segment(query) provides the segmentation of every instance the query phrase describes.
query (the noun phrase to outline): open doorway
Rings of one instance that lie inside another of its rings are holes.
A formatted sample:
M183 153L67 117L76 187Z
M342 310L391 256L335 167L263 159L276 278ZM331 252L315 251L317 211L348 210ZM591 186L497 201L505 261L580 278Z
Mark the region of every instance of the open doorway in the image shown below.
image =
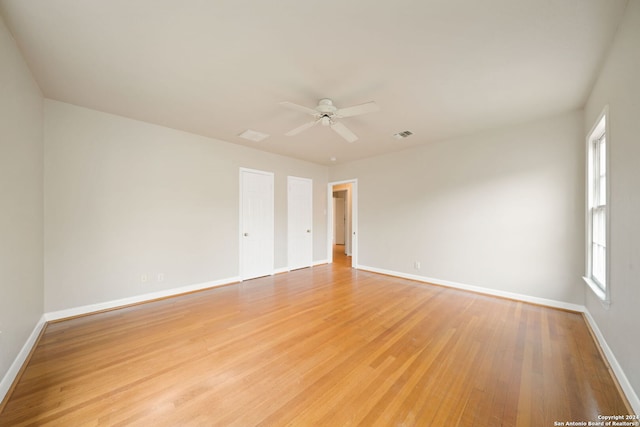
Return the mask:
M328 232L328 256L329 262L335 262L352 267L357 268L357 236L356 232L357 204L357 180L345 181L330 183L328 191L329 201L328 206L330 207L328 217L329 221Z

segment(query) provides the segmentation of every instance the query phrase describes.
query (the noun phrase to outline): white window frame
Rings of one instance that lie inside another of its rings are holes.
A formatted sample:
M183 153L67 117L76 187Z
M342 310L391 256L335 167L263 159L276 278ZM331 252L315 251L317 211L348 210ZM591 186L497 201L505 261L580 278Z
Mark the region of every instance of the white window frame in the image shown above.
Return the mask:
M611 144L609 132L609 117L608 107L605 107L587 136L586 141L587 154L586 183L586 272L583 278L589 287L602 302L608 306L610 299L610 226L610 193L609 189L610 185L610 148ZM604 163L600 160L601 144L604 144ZM594 254L597 258L599 253L600 262L594 265ZM597 233L598 221L601 233ZM604 165L604 172L602 172L600 165ZM601 191L605 193L601 198Z

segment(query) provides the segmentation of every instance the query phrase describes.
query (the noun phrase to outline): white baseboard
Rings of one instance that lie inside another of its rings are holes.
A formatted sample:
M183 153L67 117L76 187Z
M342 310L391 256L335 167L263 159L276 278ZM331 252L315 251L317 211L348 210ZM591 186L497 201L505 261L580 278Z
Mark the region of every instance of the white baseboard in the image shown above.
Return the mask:
M4 399L21 369L25 363L40 334L46 323L44 314L39 320L23 346L6 373L5 374L0 382L0 403Z
M578 312L585 312L586 308L582 305L575 304L554 300L530 296L527 295L492 289L445 280L427 277L405 273L371 267L367 266L359 265L358 269L412 280L464 290L500 297L541 305Z
M45 313L44 316L46 321L58 320L96 312L109 309L113 309L130 305L178 295L195 291L226 285L240 281L240 277L232 277L224 279L196 284L149 293L126 298L88 305L52 312Z
M598 343L603 351L606 358L617 379L635 414L640 414L640 399L631 385L622 368L618 362L614 354L608 345L595 320L587 309L584 314L597 339Z
M315 266L321 265L328 264L328 260L326 259L322 260L314 261L312 265Z

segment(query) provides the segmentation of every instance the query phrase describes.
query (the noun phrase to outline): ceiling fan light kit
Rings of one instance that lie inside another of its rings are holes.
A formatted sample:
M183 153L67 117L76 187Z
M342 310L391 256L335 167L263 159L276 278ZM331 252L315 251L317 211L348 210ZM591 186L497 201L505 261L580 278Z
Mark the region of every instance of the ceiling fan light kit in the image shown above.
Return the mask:
M319 100L318 104L315 108L311 108L293 103L289 102L281 102L280 105L293 110L305 113L312 116L313 120L289 131L284 135L291 136L296 135L320 123L324 126L327 126L348 142L354 142L359 138L342 123L337 120L339 119L361 115L379 110L379 106L373 101L358 105L341 109L337 108L329 98L324 98Z

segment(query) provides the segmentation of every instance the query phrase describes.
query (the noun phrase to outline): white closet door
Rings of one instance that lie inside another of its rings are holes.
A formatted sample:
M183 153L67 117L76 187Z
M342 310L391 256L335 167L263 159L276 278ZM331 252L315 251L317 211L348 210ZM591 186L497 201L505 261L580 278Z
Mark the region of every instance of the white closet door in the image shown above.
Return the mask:
M240 276L242 280L273 274L274 266L274 177L273 173L240 168Z
M312 266L313 240L313 212L312 208L313 188L313 183L311 179L294 177L288 176L288 265L291 270Z

